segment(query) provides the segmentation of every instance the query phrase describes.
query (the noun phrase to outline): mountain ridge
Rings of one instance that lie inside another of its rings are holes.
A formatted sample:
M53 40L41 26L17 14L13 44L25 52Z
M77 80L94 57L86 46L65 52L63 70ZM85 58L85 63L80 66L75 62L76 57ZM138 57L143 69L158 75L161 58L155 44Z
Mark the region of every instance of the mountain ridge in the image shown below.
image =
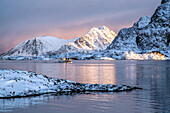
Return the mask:
M80 37L76 40L75 41L62 46L59 50L53 53L53 55L58 54L64 54L72 52L91 52L97 50L101 50L106 49L106 48L110 43L111 45L111 43L117 34L105 26L103 26L99 28L93 28L91 29L86 33L82 36Z
M2 57L7 56L41 56L45 54L46 54L46 52L50 51L54 51L54 50L59 48L61 46L69 42L67 41L69 40L61 39L56 37L46 36L38 36L40 37L31 38L33 39L26 40L20 43L13 48L6 52L1 54L0 56Z
M85 34L83 36L75 38L69 40L61 39L56 37L46 36L41 36L37 37L27 40L24 41L15 46L15 47L4 53L0 54L0 57L4 57L23 56L29 57L33 56L42 56L48 54L55 54L56 50L59 54L58 50L62 50L60 52L60 54L64 53L68 53L70 51L66 51L69 50L79 52L95 50L102 49L106 48L112 41L116 35L116 33L110 30L105 26L103 26L99 28L93 28ZM108 36L107 38L105 37Z

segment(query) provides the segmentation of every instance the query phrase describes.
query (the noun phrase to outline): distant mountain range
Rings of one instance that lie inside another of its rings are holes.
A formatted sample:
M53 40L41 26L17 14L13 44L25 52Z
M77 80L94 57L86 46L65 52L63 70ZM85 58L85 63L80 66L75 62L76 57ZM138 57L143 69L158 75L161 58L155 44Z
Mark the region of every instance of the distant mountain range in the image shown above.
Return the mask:
M93 59L107 57L115 59L166 59L170 59L170 27L169 29L170 23L170 0L162 0L161 4L156 10L152 16L141 17L138 22L134 23L133 27L121 29L117 36L114 32L110 30L105 26L98 28L93 28L88 32L82 36L71 40L66 40L53 37L37 37L23 42L19 44L15 47L9 51L0 55L1 57L6 56L38 56L47 54L51 57L52 56L60 56L65 54L69 54L71 58L77 56L77 59Z
M7 56L5 57L18 56L42 56L49 53L50 54L59 54L72 52L83 51L88 51L104 49L109 45L111 44L116 35L117 34L110 30L105 26L103 26L98 29L99 28L93 28L88 32L84 35L80 37L71 39L72 40L66 40L54 37L48 36L42 36L36 37L26 41L22 42L7 52L4 53L0 55L2 57Z

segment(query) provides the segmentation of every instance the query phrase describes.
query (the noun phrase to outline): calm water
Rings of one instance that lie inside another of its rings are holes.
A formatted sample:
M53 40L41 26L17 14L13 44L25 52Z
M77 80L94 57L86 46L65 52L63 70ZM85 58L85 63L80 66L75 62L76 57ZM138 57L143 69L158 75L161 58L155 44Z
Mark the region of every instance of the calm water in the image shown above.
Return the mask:
M83 83L91 83L114 84L124 84L132 86L136 86L144 88L144 90L136 90L131 92L113 93L95 93L87 94L63 95L45 95L33 97L24 98L8 99L0 99L0 112L4 112L11 113L9 112L18 113L52 113L170 113L170 61L120 61L114 60L116 61L75 61L71 64L66 64L56 63L53 61L0 61L0 68L7 68L23 70L32 71L52 77L57 78L67 79Z

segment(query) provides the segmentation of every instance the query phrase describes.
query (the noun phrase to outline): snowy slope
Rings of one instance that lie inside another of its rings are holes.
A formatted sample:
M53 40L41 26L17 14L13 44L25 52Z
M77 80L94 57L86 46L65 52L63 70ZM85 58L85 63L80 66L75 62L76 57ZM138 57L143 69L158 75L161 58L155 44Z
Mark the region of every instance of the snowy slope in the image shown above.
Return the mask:
M110 45L114 38L115 38L116 34L116 33L111 30L110 30L105 26L103 26L99 28L93 28L88 32L73 42L67 44L63 46L57 51L53 54L60 54L72 52L87 52L97 50L107 49L105 48L109 45Z
M48 93L58 93L62 94L62 93L66 94L77 93L88 91L97 91L110 92L127 91L131 91L135 89L139 89L141 88L127 86L125 85L119 85L93 84L84 84L72 81L60 79L56 79L50 78L46 76L42 75L33 72L14 70L6 70L0 69L0 98L5 98L20 97L38 95Z
M0 55L1 56L40 56L46 54L46 52L52 51L56 51L57 50L63 45L69 42L69 40L66 40L54 37L48 36L42 36L34 38L33 38L29 40L24 41L19 44L7 52ZM74 38L73 42L75 40Z

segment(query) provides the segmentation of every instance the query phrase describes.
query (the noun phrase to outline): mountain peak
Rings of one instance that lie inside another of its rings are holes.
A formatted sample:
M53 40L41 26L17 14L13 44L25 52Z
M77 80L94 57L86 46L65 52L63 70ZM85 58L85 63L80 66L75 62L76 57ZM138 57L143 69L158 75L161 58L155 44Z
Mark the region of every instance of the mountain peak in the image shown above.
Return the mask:
M98 28L96 27L91 28L89 32L87 32L87 33L95 31L99 31L103 30L106 31L110 31L110 29L109 28L105 26L102 26Z
M78 45L78 47L86 49L88 48L90 50L95 50L102 49L106 48L106 44L108 47L108 43L109 45L113 40L117 34L105 26L103 26L99 28L93 28L88 32L81 37L75 41L76 45Z
M98 35L96 33L100 34L101 33L106 33L106 34L110 32L112 32L112 34L117 34L111 30L107 27L106 26L102 26L98 28L97 27L91 28L90 31L89 31L82 36L84 36L89 34L92 35L90 34L95 34Z
M109 30L109 28L105 26L102 26L98 29L103 30Z
M133 27L121 29L117 36L114 40L110 46L108 46L107 50L112 51L108 54L113 58L117 58L119 59L122 57L123 59L123 51L127 51L128 52L132 51L136 53L137 53L158 52L169 57L170 57L170 35L169 22L170 14L169 16L170 8L169 10L170 4L170 0L162 0L162 4L158 6L153 15L151 16L141 17L138 22L135 23Z
M74 52L87 52L91 51L104 49L113 41L117 34L105 26L103 26L99 28L93 27L95 28L93 28L85 34L76 40L74 41L76 42L69 43L63 46L57 51L56 50L56 54L62 54Z
M134 23L134 27L137 26L137 28L141 29L142 28L143 28L149 24L151 20L151 16L144 16L142 17L138 20L138 21Z

